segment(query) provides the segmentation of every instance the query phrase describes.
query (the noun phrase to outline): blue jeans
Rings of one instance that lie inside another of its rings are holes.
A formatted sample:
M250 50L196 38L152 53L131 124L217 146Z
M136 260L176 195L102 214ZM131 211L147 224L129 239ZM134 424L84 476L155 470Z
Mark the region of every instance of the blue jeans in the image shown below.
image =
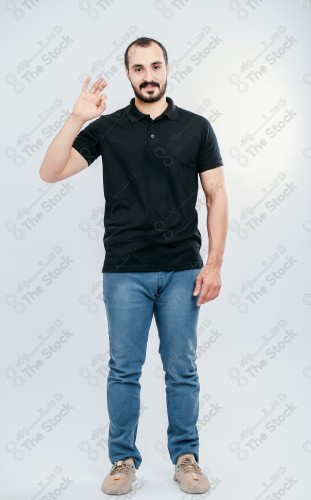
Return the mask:
M108 446L109 458L112 463L132 456L137 470L143 459L135 443L140 412L140 378L145 360L149 329L154 315L159 337L159 350L165 374L167 415L169 424L167 429L168 449L172 463L176 465L179 454L192 453L199 462L199 437L196 425L199 411L199 395L200 387L196 364L197 334L197 325L200 308L197 304L200 294L193 296L195 280L201 269L190 269L181 271L103 273L103 295L108 325L110 357L108 365L109 369L107 380L107 404L110 423L109 427Z

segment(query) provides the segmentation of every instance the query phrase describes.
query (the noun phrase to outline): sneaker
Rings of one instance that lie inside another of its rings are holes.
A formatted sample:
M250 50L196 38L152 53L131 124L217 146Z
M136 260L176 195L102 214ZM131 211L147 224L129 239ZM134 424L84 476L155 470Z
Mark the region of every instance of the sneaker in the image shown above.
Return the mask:
M174 480L178 482L181 490L187 493L204 493L208 491L210 487L209 481L207 477L203 472L196 461L193 454L184 454L179 456L175 468Z
M107 494L117 495L126 493L132 490L132 484L136 479L135 474L136 470L133 458L129 456L129 458L123 460L115 461L109 473L105 478L102 485L102 491Z

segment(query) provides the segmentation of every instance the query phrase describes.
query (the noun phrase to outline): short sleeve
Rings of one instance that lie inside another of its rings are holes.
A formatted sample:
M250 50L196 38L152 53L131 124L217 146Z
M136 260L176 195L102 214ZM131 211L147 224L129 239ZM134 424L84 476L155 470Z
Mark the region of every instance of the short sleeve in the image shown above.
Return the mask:
M87 125L84 129L80 131L74 140L72 146L75 149L87 160L88 166L96 160L101 154L99 144L99 137L100 139L99 131L100 117L95 120Z
M205 117L202 117L201 140L201 144L198 155L197 164L197 172L202 172L213 168L219 166L223 166L223 161L221 156L219 147L217 139L215 133L211 124Z

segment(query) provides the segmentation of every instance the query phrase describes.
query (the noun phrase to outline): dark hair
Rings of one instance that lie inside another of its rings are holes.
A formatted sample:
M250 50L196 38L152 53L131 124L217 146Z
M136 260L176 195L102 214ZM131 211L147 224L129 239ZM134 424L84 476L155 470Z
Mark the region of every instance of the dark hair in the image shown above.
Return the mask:
M168 59L167 52L164 46L159 42L152 38L146 37L140 37L132 42L127 48L124 55L124 62L127 69L128 71L129 69L128 53L130 48L135 45L142 47L149 47L151 44L153 42L157 44L161 47L163 54L166 66L168 65Z

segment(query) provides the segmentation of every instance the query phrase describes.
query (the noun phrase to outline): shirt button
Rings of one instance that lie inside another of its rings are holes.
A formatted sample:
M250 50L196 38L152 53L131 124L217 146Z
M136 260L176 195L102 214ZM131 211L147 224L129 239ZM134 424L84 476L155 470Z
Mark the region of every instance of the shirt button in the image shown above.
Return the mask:
M151 134L151 138L154 138L156 136L153 134Z

